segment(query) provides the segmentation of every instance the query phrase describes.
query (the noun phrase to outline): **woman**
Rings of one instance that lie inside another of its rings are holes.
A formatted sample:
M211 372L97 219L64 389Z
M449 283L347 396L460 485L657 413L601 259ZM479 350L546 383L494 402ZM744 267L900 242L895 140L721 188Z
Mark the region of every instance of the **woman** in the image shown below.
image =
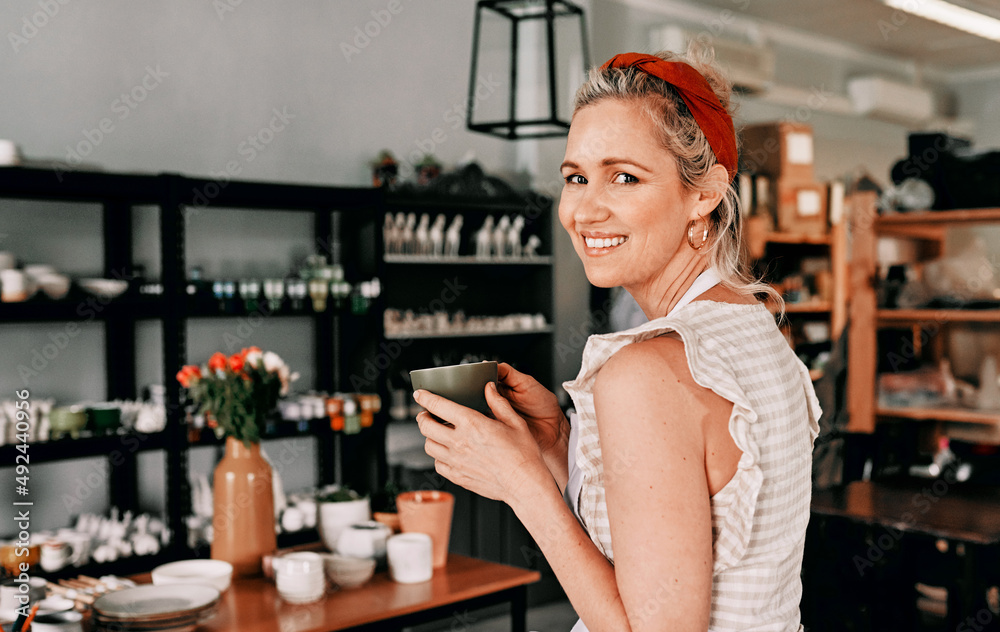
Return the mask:
M541 549L581 619L574 630L606 631L645 630L799 630L800 568L809 509L811 452L820 413L807 371L788 346L767 309L754 296L770 289L749 279L741 256L733 183L737 160L736 139L729 111L729 88L715 67L669 55L618 54L590 76L577 95L562 171L565 181L558 212L593 285L625 287L650 321L631 330L589 338L578 378L565 384L578 413L570 426L553 396L533 379L502 363L499 389L488 385L485 394L498 422L423 390L414 394L419 404L455 427L437 424L427 412L417 418L438 473L471 491L509 503Z

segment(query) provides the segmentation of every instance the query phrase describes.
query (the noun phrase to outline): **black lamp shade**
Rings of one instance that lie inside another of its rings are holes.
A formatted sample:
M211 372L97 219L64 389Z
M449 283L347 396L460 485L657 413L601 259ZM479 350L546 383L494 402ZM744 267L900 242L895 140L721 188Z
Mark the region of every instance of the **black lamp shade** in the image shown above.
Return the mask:
M478 0L476 9L466 121L468 129L510 140L565 136L569 128L573 93L585 77L589 62L585 21L583 9L565 0Z

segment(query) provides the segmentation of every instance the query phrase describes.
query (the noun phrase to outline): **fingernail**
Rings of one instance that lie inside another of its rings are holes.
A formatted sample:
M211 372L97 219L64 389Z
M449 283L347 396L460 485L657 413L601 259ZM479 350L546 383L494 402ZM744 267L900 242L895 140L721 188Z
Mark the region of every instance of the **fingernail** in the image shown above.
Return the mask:
M422 396L423 391L422 389L414 392L413 395L415 401L419 402Z

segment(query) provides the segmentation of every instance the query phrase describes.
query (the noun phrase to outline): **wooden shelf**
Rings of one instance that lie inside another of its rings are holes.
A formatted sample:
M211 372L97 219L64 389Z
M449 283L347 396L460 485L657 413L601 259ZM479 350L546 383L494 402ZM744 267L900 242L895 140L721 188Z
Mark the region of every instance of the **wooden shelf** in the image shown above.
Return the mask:
M987 411L941 406L943 407L877 407L876 416L883 418L898 418L925 421L941 421L993 425L1000 425L1000 411Z
M958 224L970 224L1000 222L1000 208L985 208L981 209L973 209L938 211L916 211L905 213L878 216L873 223L876 230L889 229L894 227L943 226Z
M472 331L441 333L431 332L417 332L402 334L386 334L385 338L390 340L411 339L446 339L476 337L495 337L529 335L546 334L552 333L555 329L551 326L547 326L542 328L502 331Z
M488 265L493 266L498 265L505 266L548 266L552 264L553 260L551 256L545 256L510 258L482 258L474 256L454 256L450 257L440 256L386 254L383 258L386 264L449 265Z
M830 245L832 241L830 234L818 235L811 235L775 232L768 234L766 239L767 243L783 244L823 245Z
M943 324L951 322L974 323L1000 323L1000 310L920 309L878 309L877 314L878 326L887 326L893 324L909 324L930 323Z
M827 313L831 311L832 307L831 303L824 301L812 301L803 303L785 303L785 312L788 314L813 314Z

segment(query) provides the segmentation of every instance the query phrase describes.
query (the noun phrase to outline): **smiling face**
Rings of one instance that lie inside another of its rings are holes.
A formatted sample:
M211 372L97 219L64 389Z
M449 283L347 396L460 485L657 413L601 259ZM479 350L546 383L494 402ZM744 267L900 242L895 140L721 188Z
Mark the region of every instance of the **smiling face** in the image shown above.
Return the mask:
M686 228L689 221L708 214L714 207L705 204L697 193L685 189L678 175L674 157L658 141L654 124L638 104L614 99L605 99L576 111L569 132L565 159L560 170L565 181L559 205L559 217L583 263L589 282L599 287L623 286L643 304L638 293L660 292L701 260L698 253L686 244Z

